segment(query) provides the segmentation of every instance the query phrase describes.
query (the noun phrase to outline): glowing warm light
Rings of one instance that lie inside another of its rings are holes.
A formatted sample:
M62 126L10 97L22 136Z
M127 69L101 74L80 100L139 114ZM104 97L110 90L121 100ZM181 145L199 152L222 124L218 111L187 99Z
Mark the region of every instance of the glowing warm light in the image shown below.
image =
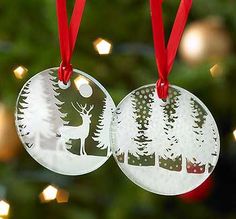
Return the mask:
M39 197L42 203L46 203L55 200L58 202L56 203L67 203L69 199L69 192L66 191L62 189L54 187L55 186L50 185L44 189L40 194Z
M187 34L185 34L183 37L182 46L183 51L186 55L187 56L191 58L199 58L204 52L204 45L202 33L200 30L195 30L195 29L185 33Z
M4 128L5 123L4 125L5 121L5 116L6 110L3 104L0 103L0 138L1 140L4 136L4 130L5 126Z
M233 132L233 134L236 142L236 128Z
M48 202L56 199L58 191L58 189L51 185L47 187L46 187L40 195L40 200L43 202Z
M26 74L27 74L28 70L28 69L23 66L19 66L13 71L14 73L16 78L19 79L23 79Z
M81 76L78 76L74 81L75 84L77 89L79 90L81 86L85 84L89 84L89 81L85 78Z
M69 199L69 193L66 191L62 189L59 189L57 194L57 198L56 196L57 203L67 203Z
M10 205L6 202L2 200L0 202L0 216L8 216L10 207Z
M111 53L112 45L111 43L104 39L100 38L96 39L98 40L95 40L93 44L94 44L94 47L97 52L101 55L107 55Z
M210 74L211 72L212 77L216 77L221 75L223 72L222 66L221 66L218 64L214 65L210 70Z

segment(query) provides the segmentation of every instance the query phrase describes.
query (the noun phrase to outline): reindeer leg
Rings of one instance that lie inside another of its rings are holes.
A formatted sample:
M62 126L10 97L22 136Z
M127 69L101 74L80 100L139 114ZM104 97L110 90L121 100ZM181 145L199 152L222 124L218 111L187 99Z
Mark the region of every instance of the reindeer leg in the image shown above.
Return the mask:
M87 155L86 151L85 150L85 139L83 139L83 154L86 155Z
M80 154L82 157L83 153L83 148L82 139L79 140L81 141L80 148Z

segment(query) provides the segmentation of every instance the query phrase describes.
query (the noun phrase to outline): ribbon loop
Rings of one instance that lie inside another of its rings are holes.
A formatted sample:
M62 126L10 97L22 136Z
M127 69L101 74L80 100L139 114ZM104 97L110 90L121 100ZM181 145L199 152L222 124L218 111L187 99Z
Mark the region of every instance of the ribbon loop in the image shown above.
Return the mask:
M72 55L74 50L79 29L86 1L87 0L76 0L75 3L74 8L71 19L70 26L68 25L68 21L66 4L66 0L58 0L56 1L57 5L58 29L59 33L60 49L62 62L58 71L58 76L59 80L64 82L62 83L67 84L68 80L69 82L73 69L71 63L70 65Z
M162 13L162 6L163 0L150 0L151 16L152 20L153 36L154 41L155 55L159 76L160 80L157 81L157 92L160 99L166 99L168 95L168 86L169 88L168 76L170 73L173 66L176 55L181 39L188 17L192 4L192 0L181 0L171 33L168 44L166 49L165 34Z

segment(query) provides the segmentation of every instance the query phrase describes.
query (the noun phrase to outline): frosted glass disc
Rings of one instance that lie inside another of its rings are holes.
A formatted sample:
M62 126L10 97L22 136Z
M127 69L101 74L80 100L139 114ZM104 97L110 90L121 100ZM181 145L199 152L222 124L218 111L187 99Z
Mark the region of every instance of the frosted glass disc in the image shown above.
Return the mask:
M132 92L124 98L115 111L111 127L112 152L118 164L121 169L129 179L141 187L154 193L165 195L175 195L185 193L192 190L197 187L206 180L213 170L217 162L219 154L220 146L218 130L215 122L210 112L202 102L192 94L181 88L174 86L170 86L168 100L160 100L156 94L155 85L149 85L140 88Z
M71 85L61 87L57 80L57 76L58 68L53 68L44 71L36 75L27 82L22 89L17 100L16 113L16 126L21 140L29 154L38 162L45 167L55 172L67 175L81 175L95 170L105 163L111 154L110 143L110 135L109 130L112 117L112 113L115 109L114 102L106 90L100 83L90 76L78 70L74 70L71 79Z

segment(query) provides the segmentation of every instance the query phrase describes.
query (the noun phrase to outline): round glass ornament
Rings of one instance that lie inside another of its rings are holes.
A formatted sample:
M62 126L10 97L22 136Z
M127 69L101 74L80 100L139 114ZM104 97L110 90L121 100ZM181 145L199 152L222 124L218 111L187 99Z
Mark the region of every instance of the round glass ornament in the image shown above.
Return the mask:
M16 108L16 125L18 133L23 144L30 155L39 163L45 167L55 172L66 175L80 175L88 173L95 170L105 163L111 155L110 142L110 135L109 131L112 118L112 114L115 109L113 100L103 86L95 79L83 72L74 69L71 78L72 83L65 85L57 80L58 68L52 68L39 73L30 79L23 87L18 97Z
M190 191L196 188L208 178L216 165L219 156L220 146L219 133L214 119L209 111L206 107L199 99L189 92L177 86L170 86L168 98L164 101L157 96L156 87L154 84L141 87L127 95L118 106L113 116L111 127L112 152L120 168L128 178L139 186L153 193L164 195L179 195Z

